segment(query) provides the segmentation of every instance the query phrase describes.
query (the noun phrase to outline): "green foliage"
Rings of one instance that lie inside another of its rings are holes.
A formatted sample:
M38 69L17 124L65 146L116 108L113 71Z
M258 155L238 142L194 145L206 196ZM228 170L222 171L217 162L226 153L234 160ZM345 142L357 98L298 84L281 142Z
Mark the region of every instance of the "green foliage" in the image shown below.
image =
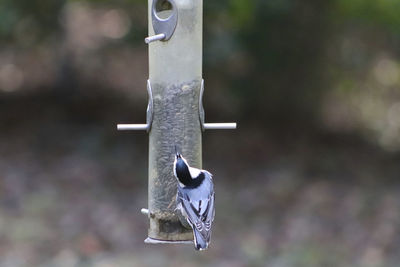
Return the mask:
M20 13L17 7L13 5L13 1L9 0L9 1L4 0L0 2L0 33L2 38L4 38L11 35L14 29L13 27L14 27L17 22L20 15Z
M243 28L246 26L251 25L251 23L254 18L255 1L253 0L232 0L231 3L229 15L233 18L233 21L237 27L239 27Z
M50 35L60 30L59 19L60 13L62 8L65 3L65 0L38 0L34 1L26 0L20 0L16 1L10 0L4 0L0 2L0 39L2 42L19 44L22 35L36 35L31 37L37 40L48 37Z
M373 25L377 25L389 29L399 34L400 32L400 2L396 0L354 0L350 1L342 0L336 0L337 9L334 11L338 11L335 16L339 18L342 17L360 24Z

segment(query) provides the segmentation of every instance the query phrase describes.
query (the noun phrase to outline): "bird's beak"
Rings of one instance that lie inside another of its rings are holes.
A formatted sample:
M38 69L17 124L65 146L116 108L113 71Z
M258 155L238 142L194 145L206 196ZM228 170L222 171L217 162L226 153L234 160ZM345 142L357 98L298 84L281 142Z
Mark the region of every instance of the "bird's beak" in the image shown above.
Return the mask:
M179 158L180 156L180 154L178 153L176 145L175 146L176 158Z

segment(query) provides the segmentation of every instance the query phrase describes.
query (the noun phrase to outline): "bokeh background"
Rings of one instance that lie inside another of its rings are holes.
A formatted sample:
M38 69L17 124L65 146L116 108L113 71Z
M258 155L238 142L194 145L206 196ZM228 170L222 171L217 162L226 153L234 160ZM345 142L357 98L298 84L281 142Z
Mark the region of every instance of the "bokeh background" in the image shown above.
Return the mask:
M147 134L140 132L116 132L116 123L144 123L147 100L145 85L148 73L147 48L142 39L147 35L147 0L88 1L56 0L0 0L0 266L242 266L399 266L400 256L400 0L232 0L204 1L204 76L206 83L204 103L208 122L238 121L237 131L208 131L203 136L204 167L214 173L217 196L217 212L211 248L206 253L196 253L190 245L153 246L142 244L147 235L147 219L138 211L147 204Z

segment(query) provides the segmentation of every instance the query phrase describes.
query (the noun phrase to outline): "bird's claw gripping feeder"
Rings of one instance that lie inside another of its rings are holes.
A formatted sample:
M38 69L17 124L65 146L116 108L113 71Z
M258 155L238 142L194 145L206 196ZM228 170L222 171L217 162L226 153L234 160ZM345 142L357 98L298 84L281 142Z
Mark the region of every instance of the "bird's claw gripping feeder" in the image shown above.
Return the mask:
M147 89L149 98L146 124L118 124L118 130L146 130L149 134L148 209L141 209L142 213L148 216L150 223L146 243L191 243L193 239L192 230L176 209L176 203L177 183L173 173L174 151L174 145L178 146L190 165L198 168L202 168L202 131L209 129L236 129L236 123L205 123L202 101L204 82L202 78L202 22L203 4L202 0L148 0L149 18L149 36L144 41L149 44L149 78L147 82Z

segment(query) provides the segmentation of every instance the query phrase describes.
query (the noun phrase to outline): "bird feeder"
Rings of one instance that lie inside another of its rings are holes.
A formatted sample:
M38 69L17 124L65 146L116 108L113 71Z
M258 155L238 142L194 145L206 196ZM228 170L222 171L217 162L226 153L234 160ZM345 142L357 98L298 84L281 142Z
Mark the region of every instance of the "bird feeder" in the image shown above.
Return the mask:
M202 101L204 86L204 82L202 78L202 26L203 4L202 0L148 0L149 36L144 41L149 44L149 78L147 82L148 102L146 124L121 124L117 126L118 130L146 130L149 134L148 203L148 209L142 209L142 213L147 215L150 221L146 243L184 243L193 241L192 229L188 225L176 209L176 194L177 190L176 179L173 174L174 150L175 145L180 148L180 152L184 155L190 165L198 168L202 168L202 131L210 129L236 129L236 123L205 123Z

